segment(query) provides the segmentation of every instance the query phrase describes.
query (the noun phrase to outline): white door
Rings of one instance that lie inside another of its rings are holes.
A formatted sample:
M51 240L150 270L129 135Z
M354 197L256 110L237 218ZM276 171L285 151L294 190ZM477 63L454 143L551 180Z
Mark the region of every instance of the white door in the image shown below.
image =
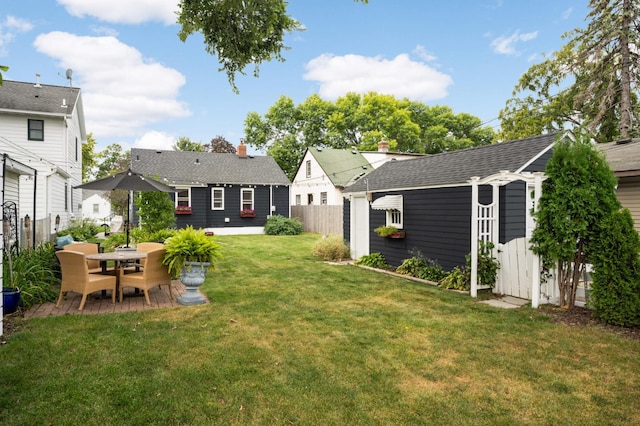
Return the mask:
M352 259L356 260L365 255L369 255L369 205L366 197L362 196L363 197L352 197L350 205L350 247Z

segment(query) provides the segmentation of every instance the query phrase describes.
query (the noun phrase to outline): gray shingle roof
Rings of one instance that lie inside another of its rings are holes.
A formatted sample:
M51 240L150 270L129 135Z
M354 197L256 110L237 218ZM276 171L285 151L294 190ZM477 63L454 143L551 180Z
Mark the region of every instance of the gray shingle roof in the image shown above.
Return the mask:
M80 88L46 85L43 84L36 88L35 83L19 82L8 80L3 80L3 84L0 87L0 110L27 111L51 114L66 114L73 111L80 92ZM67 108L62 108L63 100L66 102Z
M171 185L196 185L221 183L222 184L252 184L289 185L290 181L272 157L264 156L248 156L241 159L237 154L225 153L193 152L143 149L134 148L131 151L131 170L140 173L151 176L158 176L159 180Z
M504 170L514 172L520 169L550 146L556 138L556 133L513 141L477 147L402 161L390 161L384 164L359 181L345 189L345 193L352 192L385 190L407 188L434 187L466 183L472 176L486 177Z
M627 172L627 174L634 171L640 174L640 139L633 139L625 142L611 142L596 145L596 148L605 154L607 161L614 172L619 173Z

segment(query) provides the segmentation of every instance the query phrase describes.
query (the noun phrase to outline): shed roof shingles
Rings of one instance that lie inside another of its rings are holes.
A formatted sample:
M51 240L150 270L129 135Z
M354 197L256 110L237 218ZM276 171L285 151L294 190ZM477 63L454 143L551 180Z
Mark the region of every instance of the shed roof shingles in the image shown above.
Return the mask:
M272 157L262 156L249 156L242 158L235 154L227 153L194 152L180 151L156 150L133 148L131 152L131 167L132 171L151 176L155 176L171 185L198 185L219 183L224 184L250 184L289 185L290 181Z
M406 188L433 187L466 183L473 176L485 177L504 170L514 172L520 169L551 145L557 137L556 133L519 140L477 147L402 161L389 161L370 173L367 177L346 188L344 192L373 191Z

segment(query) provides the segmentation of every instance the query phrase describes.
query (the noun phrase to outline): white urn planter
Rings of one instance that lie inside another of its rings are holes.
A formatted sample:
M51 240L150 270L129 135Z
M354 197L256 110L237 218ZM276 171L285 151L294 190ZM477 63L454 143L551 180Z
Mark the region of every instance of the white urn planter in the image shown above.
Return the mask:
M181 296L177 298L177 302L183 305L194 305L206 303L206 299L201 295L198 289L204 282L207 270L211 264L207 262L185 262L181 275L181 281L185 287L185 293Z

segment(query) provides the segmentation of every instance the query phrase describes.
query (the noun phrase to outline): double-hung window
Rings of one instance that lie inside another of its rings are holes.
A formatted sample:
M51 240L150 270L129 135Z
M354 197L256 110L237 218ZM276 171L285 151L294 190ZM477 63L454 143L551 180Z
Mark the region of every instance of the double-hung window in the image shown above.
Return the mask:
M224 210L224 189L222 188L212 188L211 197L212 202L211 209L214 210Z
M28 140L39 141L44 141L44 120L28 119Z
M251 188L245 188L241 189L241 210L248 210L246 209L254 210L254 190Z
M175 203L176 207L180 206L183 207L190 207L191 205L191 193L190 188L180 188L182 189L176 188L179 190L176 194L176 198Z

